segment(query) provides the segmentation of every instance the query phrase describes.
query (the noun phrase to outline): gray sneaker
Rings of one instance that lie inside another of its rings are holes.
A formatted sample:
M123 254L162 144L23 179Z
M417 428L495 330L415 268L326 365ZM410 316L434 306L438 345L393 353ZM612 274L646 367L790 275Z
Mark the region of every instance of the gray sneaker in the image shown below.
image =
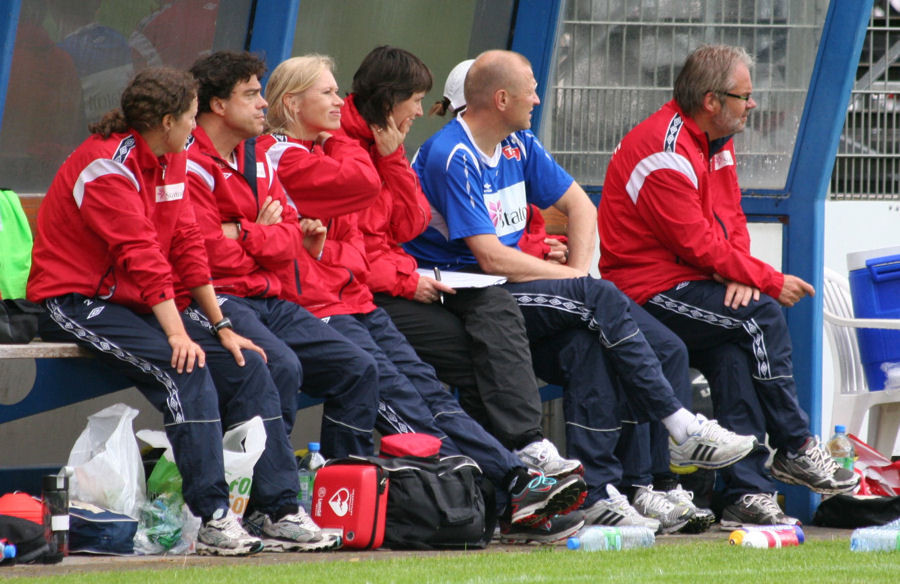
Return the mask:
M522 462L531 467L539 469L546 476L558 479L573 474L583 475L584 470L581 461L563 458L559 453L556 446L546 438L539 441L532 442L523 448L514 452Z
M859 475L850 470L837 465L829 454L816 438L810 436L797 453L790 453L785 449L779 448L774 457L771 468L772 475L779 480L788 484L804 486L817 493L826 494L838 494L852 492L859 485Z
M659 521L661 533L672 533L678 531L688 523L693 513L693 509L684 505L676 505L668 499L665 493L653 490L652 486L638 486L634 497L633 504L634 509L643 516Z
M686 524L679 530L682 533L701 533L707 531L711 525L715 522L715 515L710 509L697 507L693 502L694 492L683 489L679 483L675 488L664 492L665 496L673 505L690 510L690 518Z
M685 474L695 472L698 468L711 469L720 469L731 465L743 458L752 451L756 444L755 436L740 435L721 427L716 420L709 420L701 414L695 414L700 424L700 430L696 433L691 435L679 445L670 437L669 441L670 463L670 470L678 474Z
M800 525L799 520L785 514L777 503L775 494L759 493L755 494L746 494L733 504L726 506L723 510L720 522L720 529L728 531L747 525Z
M272 552L319 551L339 547L341 541L339 537L324 534L303 509L298 507L298 512L286 515L274 523L267 514L255 510L246 520L247 530L262 538L266 551Z
M599 500L589 507L584 509L585 525L595 524L600 525L620 526L633 525L647 527L656 532L660 529L660 522L655 519L643 516L629 504L627 497L623 495L611 484L607 484L606 489L609 498Z
M213 518L201 526L198 532L196 547L197 554L203 555L242 556L254 554L263 550L263 542L258 538L248 534L242 526L237 516L230 511L220 509Z

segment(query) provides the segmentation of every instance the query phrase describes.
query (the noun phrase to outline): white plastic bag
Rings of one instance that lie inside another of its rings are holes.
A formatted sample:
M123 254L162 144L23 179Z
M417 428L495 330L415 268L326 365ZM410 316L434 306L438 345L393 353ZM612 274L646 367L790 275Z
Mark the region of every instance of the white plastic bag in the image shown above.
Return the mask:
M119 403L108 407L88 417L87 425L73 446L67 464L75 470L70 483L70 498L102 507L137 518L141 507L146 500L144 471L140 453L132 428L133 421L139 411L124 404Z
M229 504L232 511L242 517L247 508L253 476L253 468L265 449L266 433L262 419L258 416L226 432L223 438L223 449L225 472L225 477L229 487Z
M266 433L262 419L257 416L225 432L223 439L223 448L225 479L229 486L229 504L233 512L242 517L246 509L253 477L253 468L265 449ZM142 430L137 433L138 438L156 448L164 448L166 451L163 456L173 460L169 443L164 432L146 430Z

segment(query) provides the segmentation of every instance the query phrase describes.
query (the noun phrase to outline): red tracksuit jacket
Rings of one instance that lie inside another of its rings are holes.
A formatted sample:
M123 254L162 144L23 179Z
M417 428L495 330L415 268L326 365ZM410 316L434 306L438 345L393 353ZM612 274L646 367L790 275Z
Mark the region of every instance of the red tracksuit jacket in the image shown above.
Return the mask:
M69 293L102 298L142 313L151 313L151 307L174 297L180 310L190 301L186 294L175 295L179 283L188 288L209 284L210 275L203 243L188 197L185 175L186 157L183 152L156 157L139 133L113 133L108 139L94 134L73 152L58 171L40 208L27 295L34 302Z

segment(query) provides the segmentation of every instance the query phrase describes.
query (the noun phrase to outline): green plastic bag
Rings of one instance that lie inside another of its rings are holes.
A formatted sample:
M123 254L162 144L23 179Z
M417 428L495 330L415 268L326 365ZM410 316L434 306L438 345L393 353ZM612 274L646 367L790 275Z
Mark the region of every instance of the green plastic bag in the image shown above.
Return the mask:
M33 241L31 230L17 194L10 190L0 189L0 298L11 299L24 298L31 265L31 256Z

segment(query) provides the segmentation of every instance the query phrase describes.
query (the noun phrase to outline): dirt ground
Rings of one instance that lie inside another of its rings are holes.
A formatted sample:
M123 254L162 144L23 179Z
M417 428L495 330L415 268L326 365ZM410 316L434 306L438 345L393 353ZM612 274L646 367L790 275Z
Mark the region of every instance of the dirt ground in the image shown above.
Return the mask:
M147 569L161 569L179 566L214 566L235 564L260 566L274 564L299 562L356 561L417 556L418 557L440 554L505 553L520 551L529 547L520 545L503 545L494 543L484 550L462 551L403 551L381 550L369 551L343 550L320 553L263 553L243 558L228 558L192 555L166 556L137 556L121 557L80 554L71 555L58 564L45 566L39 565L18 565L0 568L0 578L19 576L48 576L73 573L84 573L98 571L117 571ZM705 533L689 535L677 534L657 536L656 545L684 545L699 541L727 541L729 533L718 529L718 523ZM803 528L807 540L849 540L851 530L826 528L811 526Z

